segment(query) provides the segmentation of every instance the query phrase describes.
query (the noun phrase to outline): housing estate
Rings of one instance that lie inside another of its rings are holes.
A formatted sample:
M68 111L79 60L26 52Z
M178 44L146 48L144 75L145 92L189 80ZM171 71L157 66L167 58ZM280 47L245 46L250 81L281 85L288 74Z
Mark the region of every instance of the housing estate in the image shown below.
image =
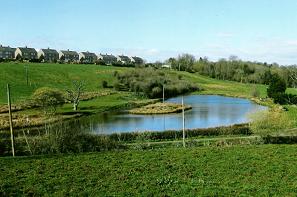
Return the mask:
M81 63L92 64L98 61L107 65L113 65L114 63L131 64L139 65L144 64L144 60L142 58L135 56L131 57L123 55L116 56L111 54L101 54L96 55L96 54L88 51L79 53L75 51L67 50L62 50L58 52L57 50L48 48L46 49L41 49L37 52L34 48L24 47L12 48L8 46L4 46L0 45L0 59L4 59L13 60L13 59L20 60L36 61L47 62L54 62L77 63Z

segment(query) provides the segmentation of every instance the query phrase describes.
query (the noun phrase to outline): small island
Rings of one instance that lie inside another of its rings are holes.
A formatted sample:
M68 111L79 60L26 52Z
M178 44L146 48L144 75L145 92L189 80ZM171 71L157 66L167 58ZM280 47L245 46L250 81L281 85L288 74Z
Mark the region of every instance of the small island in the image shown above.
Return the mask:
M184 107L185 112L187 110L189 110L193 108L189 105L186 105L182 106L181 104L171 103L154 103L156 104L152 104L130 110L129 109L129 113L136 114L162 114L175 113L181 113Z

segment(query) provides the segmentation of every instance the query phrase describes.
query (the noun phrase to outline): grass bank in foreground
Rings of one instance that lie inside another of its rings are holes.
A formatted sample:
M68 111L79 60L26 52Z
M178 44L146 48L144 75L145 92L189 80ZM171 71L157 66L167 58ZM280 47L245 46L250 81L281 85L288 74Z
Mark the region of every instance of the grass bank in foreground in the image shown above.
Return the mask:
M87 154L16 158L0 158L0 195L26 195L30 196L49 195L63 196L67 195L118 196L208 196L218 195L227 196L241 195L254 196L294 196L297 191L297 160L296 145L265 145L257 146L210 147L196 148L173 148L139 151L108 152Z

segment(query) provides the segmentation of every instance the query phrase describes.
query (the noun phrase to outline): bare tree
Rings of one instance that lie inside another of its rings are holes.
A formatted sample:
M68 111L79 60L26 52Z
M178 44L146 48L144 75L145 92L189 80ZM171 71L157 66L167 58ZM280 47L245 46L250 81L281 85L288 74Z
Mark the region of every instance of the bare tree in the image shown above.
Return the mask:
M73 80L73 88L71 89L66 90L68 95L68 99L73 105L73 110L76 111L77 111L79 103L80 103L80 98L83 92L85 84L84 81L79 81L75 80L74 82Z
M288 67L287 69L289 73L289 77L292 82L292 86L295 88L296 88L297 80L297 70L295 66L290 66L292 67Z

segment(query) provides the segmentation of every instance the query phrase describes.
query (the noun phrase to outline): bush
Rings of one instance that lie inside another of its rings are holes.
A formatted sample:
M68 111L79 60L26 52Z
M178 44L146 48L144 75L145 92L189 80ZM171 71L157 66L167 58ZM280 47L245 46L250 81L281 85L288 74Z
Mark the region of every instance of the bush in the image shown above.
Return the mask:
M286 95L285 96L286 86L286 82L276 74L274 74L273 76L272 74L271 80L269 86L267 90L267 93L268 97L272 98L276 104L277 103L282 104L286 102L282 100L284 100Z
M33 100L37 106L43 107L45 113L55 113L58 106L63 104L65 101L63 94L59 91L59 90L47 87L43 87L38 89L33 93L32 98Z
M104 88L108 88L108 82L104 80L102 82L102 87Z
M181 78L177 76L171 76L166 74L165 72L156 70L152 68L144 68L140 69L136 69L133 71L126 72L121 74L117 73L116 78L117 76L117 81L114 87L118 90L127 90L151 98L161 98L163 94L163 85L165 88L165 97L171 97L187 93L194 91L199 90L199 88L185 80L181 80Z
M262 137L263 140L265 144L297 144L297 136L273 136L270 135Z

